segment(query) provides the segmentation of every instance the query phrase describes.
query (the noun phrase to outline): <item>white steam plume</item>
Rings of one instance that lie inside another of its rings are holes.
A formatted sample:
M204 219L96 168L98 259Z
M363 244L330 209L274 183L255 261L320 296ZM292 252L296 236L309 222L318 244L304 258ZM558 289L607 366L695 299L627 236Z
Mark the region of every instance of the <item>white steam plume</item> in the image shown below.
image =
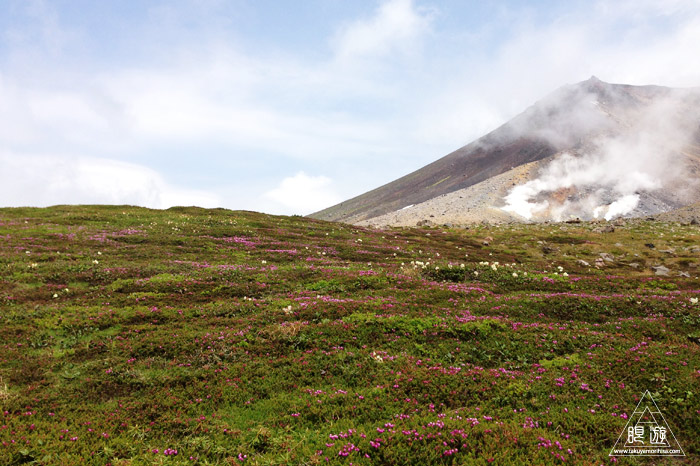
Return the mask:
M608 206L607 211L604 216L607 221L620 215L624 215L632 211L638 204L641 197L637 194L630 194L624 196L616 201L612 203Z
M611 122L606 130L598 132L594 139L590 134L578 139L588 139L586 143L556 156L538 177L512 189L505 198L504 210L529 219L535 218L561 220L571 217L610 219L631 213L640 205L640 193L666 189L676 192L688 182L684 172L684 158L682 152L696 134L700 120L700 100L698 90L678 91L644 90L649 93L631 104L618 104L621 99L629 99L629 90L622 86L606 85L606 102L619 100L611 106L595 102L596 107L609 116ZM554 201L552 193L568 197L563 201ZM589 115L590 107L586 105L580 115Z

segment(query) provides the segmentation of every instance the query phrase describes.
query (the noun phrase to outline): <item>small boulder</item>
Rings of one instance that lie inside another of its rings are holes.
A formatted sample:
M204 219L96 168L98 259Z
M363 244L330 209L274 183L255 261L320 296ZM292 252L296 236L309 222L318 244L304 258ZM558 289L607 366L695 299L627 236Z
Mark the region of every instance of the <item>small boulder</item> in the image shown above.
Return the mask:
M594 234L595 233L611 233L615 231L615 227L611 224L607 224L607 225L593 229Z
M606 262L614 262L614 257L612 254L606 253L600 253L600 259L601 259Z
M670 270L666 267L662 265L657 265L659 266L652 266L651 268L653 272L654 272L656 276L669 276Z
M541 247L542 252L545 254L549 254L558 251L556 250L558 249L553 246L546 243L543 243Z
M590 267L590 265L587 261L580 259L576 261L577 264L586 267Z

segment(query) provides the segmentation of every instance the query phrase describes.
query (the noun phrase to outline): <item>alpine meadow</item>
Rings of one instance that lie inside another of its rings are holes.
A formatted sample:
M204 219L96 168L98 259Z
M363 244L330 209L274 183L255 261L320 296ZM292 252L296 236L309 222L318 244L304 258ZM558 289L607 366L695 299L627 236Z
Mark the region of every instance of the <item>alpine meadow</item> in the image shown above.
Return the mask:
M223 209L177 208L157 210L124 206L59 206L50 208L0 208L0 338L1 464L121 465L424 464L608 464L609 453L645 391L649 390L686 457L654 458L660 464L694 464L698 453L700 357L698 259L700 236L696 222L630 219L607 223L516 224L459 228L432 227L378 230L299 217L283 217ZM630 458L627 464L646 464L645 458Z

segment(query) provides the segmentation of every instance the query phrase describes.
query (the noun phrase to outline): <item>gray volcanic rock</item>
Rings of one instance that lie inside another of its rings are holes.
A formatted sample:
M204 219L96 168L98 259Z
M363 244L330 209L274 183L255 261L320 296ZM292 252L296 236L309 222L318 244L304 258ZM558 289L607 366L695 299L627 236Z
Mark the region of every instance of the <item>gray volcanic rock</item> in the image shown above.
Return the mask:
M668 276L670 272L670 270L666 267L662 265L657 265L659 266L652 266L651 268L655 275L660 276Z

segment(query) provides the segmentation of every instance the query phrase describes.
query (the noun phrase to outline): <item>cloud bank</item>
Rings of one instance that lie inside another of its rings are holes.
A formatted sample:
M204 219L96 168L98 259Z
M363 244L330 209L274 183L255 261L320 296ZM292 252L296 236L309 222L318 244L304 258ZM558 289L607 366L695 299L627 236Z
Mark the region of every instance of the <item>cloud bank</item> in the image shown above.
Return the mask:
M296 209L296 213L306 215L337 203L342 200L333 189L333 184L331 179L325 176L309 176L302 171L293 176L284 178L279 185L265 194L265 197L283 205L291 209Z
M207 192L180 188L171 186L155 171L143 166L113 160L84 157L58 157L54 155L24 155L20 157L5 154L0 156L0 166L4 169L3 192L3 201L12 206L37 206L41 207L62 204L128 204L161 209L175 206L194 205L205 207L216 207L221 205L221 199Z

